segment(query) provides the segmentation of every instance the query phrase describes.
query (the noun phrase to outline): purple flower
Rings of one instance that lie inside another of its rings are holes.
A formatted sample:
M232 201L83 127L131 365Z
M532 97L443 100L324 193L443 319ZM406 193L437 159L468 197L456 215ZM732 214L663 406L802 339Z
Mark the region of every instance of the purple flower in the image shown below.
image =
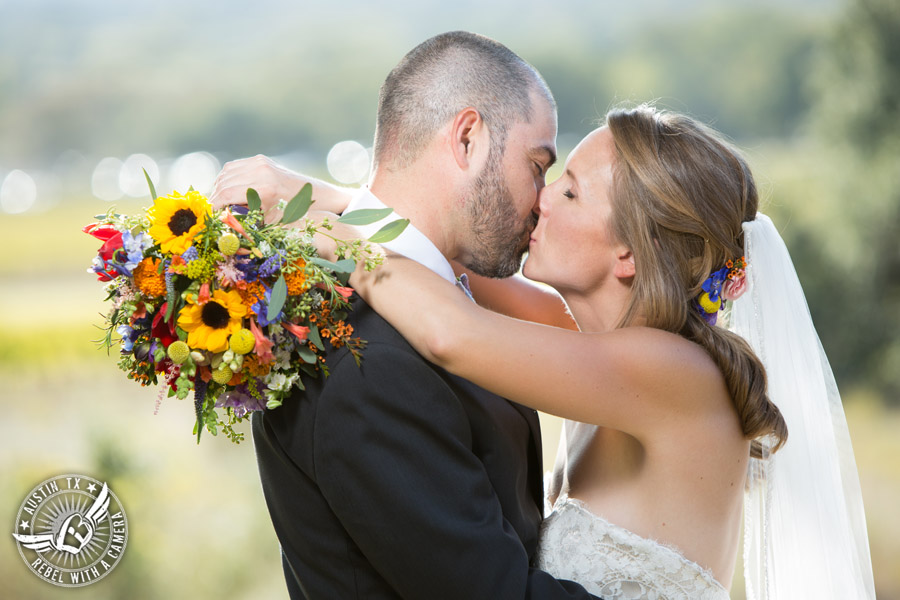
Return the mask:
M284 253L280 250L274 255L265 260L259 268L259 276L263 278L269 278L279 271L284 263Z
M223 393L216 402L216 407L222 407L231 408L237 418L241 418L251 411L260 411L265 409L265 404L262 400L254 398L250 393L246 385L242 384L233 390Z

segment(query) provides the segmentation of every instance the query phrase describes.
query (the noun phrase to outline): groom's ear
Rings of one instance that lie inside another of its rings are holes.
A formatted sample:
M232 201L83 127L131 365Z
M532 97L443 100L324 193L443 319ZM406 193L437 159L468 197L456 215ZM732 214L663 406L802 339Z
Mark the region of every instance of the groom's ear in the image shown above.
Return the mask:
M474 107L467 107L458 113L451 124L450 141L453 157L460 169L465 170L474 169L480 173L480 163L486 158L489 147L489 135L485 124L479 112Z

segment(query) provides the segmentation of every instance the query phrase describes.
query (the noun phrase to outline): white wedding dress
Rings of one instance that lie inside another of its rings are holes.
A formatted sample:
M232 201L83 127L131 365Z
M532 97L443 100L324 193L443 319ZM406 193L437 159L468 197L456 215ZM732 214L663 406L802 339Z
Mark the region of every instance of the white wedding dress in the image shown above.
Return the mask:
M584 503L567 495L568 457L577 455L593 436L597 426L565 420L563 426L557 463L554 470L558 483L554 486L548 481L547 489L559 494L554 505L545 509L547 515L542 524L536 566L559 579L577 581L593 594L608 600L695 600L728 600L729 594L708 570L688 559L676 548L642 537L591 512Z
M557 578L577 581L591 593L607 600L628 600L637 599L660 600L692 599L701 600L728 600L729 594L713 577L710 572L684 557L677 549L637 535L590 512L581 501L561 495L542 525L537 566Z

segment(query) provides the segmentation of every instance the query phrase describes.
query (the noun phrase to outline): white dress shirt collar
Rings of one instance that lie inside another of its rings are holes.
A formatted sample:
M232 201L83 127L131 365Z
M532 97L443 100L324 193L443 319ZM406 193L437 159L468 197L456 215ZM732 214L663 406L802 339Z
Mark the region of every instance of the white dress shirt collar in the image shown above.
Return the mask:
M387 249L416 261L452 283L456 283L456 278L452 266L445 256L440 252L433 242L410 223L401 234L393 240L381 245ZM345 212L361 209L379 209L388 208L367 187L363 187L354 195ZM375 223L358 227L364 236L369 237L388 223L402 217L395 212Z

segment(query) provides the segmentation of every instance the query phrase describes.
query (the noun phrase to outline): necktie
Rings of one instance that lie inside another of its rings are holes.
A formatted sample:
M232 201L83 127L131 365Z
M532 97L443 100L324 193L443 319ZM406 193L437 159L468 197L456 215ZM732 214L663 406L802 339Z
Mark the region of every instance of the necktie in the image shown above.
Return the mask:
M462 290L470 300L475 301L471 292L469 284L467 274L463 272L457 279L456 286Z

